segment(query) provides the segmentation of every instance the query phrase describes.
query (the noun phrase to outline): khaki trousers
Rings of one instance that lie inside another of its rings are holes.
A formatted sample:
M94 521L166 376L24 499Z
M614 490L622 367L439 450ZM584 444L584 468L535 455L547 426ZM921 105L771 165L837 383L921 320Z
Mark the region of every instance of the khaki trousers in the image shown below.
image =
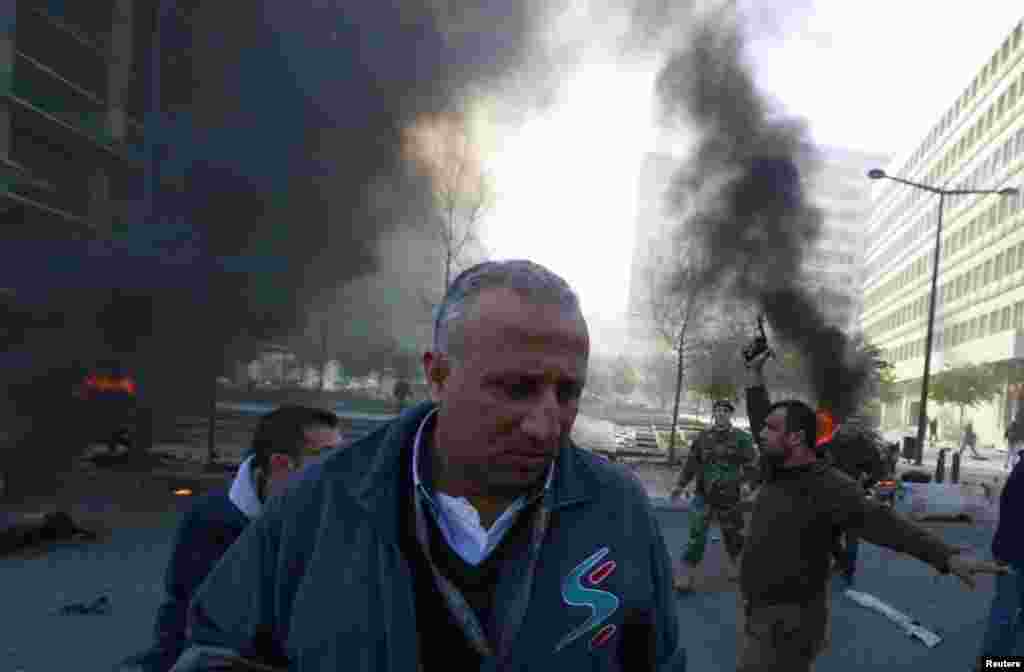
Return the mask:
M737 672L810 672L818 655L827 649L830 643L830 612L831 592L827 586L821 595L805 604L786 604L759 606L751 606L742 594L738 592L737 635Z

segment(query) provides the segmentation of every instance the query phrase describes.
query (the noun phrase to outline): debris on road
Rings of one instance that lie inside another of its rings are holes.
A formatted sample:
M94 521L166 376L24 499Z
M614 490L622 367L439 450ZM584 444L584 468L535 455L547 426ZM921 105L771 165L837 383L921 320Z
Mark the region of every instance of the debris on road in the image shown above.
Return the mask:
M930 648L937 646L943 640L940 636L924 627L918 622L887 604L871 594L848 589L844 593L856 603L880 613L901 627L911 637L917 639Z
M63 615L105 615L110 613L111 607L109 598L106 596L102 596L91 602L87 603L83 602L73 603L60 608L59 613Z
M95 541L99 538L96 533L78 526L67 512L57 511L49 513L19 514L0 514L0 556L27 548L60 541Z

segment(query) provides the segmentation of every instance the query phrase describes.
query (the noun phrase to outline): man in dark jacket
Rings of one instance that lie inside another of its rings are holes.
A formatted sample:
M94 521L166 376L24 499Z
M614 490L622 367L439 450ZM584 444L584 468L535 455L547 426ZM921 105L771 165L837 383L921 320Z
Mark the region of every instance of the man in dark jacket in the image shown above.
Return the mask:
M165 577L166 600L159 608L154 629L156 642L151 650L134 661L150 672L168 672L185 648L187 606L195 591L218 561L251 521L261 515L266 498L280 492L288 477L311 457L340 443L339 420L333 413L312 408L285 405L261 418L251 446L229 489L208 494L198 499L183 518L177 529Z
M824 448L824 454L828 463L845 474L866 489L871 487L885 476L886 469L882 456L884 440L881 436L855 419L851 419L841 425ZM856 569L859 541L855 533L851 530L837 532L836 559L843 577L848 587L853 586Z
M1008 478L1001 493L999 507L999 520L991 548L993 558L998 562L1009 566L1013 571L996 577L996 592L991 605L987 628L979 656L978 669L984 669L983 658L1011 656L1024 654L1024 624L1021 617L1021 610L1024 606L1024 539L1016 528L1024 502L1024 468L1019 461Z
M761 459L768 477L756 497L741 567L738 660L740 672L755 670L810 671L817 656L829 646L830 591L827 587L835 529L851 529L870 542L915 556L944 573L953 573L971 587L976 572L999 573L1006 571L995 563L961 557L953 547L889 509L865 498L863 490L849 477L819 460L814 445L818 427L815 411L797 400L770 404L765 388L762 369L767 354L751 362L752 385L747 389L747 407L752 431L761 441Z
M1024 445L1024 423L1018 414L1011 422L1007 428L1004 437L1007 442L1007 460L1004 466L1005 470L1012 470L1020 458L1021 450Z
M191 644L226 649L296 672L396 672L454 670L633 670L679 672L685 670L668 552L643 485L627 471L575 446L569 439L587 372L590 339L576 297L564 280L536 263L515 260L483 263L466 270L453 281L438 311L433 348L422 356L432 401L408 409L395 421L305 471L238 540L197 593L189 616ZM191 669L206 670L212 666L198 661Z

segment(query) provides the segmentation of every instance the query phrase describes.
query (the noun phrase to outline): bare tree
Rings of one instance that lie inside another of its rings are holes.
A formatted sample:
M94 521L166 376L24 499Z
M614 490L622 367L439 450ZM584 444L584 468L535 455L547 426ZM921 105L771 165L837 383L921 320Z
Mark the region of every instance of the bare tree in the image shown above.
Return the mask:
M707 350L707 343L701 337L701 322L705 316L705 301L708 287L704 283L703 263L698 250L694 247L681 242L677 236L673 245L673 255L662 263L652 263L647 272L649 288L650 318L661 347L672 352L676 363L676 379L672 426L669 448L669 462L676 462L675 442L684 372L688 364Z
M440 296L444 295L454 276L462 269L487 258L488 253L479 236L481 223L493 206L494 196L491 179L478 156L465 119L460 116L449 115L435 118L417 125L409 132L410 150L431 177L434 195L434 207L425 219L425 230L436 243L443 270L443 283ZM432 310L441 300L430 292L425 292L420 296L426 307Z

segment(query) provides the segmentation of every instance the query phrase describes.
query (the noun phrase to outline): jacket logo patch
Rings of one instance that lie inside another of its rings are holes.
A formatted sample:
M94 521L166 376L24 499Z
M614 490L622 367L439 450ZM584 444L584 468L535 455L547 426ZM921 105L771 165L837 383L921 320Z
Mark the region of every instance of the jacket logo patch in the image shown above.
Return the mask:
M617 629L614 624L607 624L595 634L590 643L590 650L604 646L612 637Z
M580 637L604 624L618 609L620 602L619 598L610 592L591 587L585 587L582 580L586 575L589 583L595 586L608 578L614 571L617 565L614 561L601 562L610 552L609 547L603 547L579 564L567 575L562 584L562 596L565 603L570 606L590 607L591 614L583 623L565 636L554 649L556 653ZM613 635L616 629L614 625L610 624L603 628L591 639L590 648L605 645Z
M591 585L597 586L613 573L617 566L616 562L612 560L607 560L591 572L587 578Z

